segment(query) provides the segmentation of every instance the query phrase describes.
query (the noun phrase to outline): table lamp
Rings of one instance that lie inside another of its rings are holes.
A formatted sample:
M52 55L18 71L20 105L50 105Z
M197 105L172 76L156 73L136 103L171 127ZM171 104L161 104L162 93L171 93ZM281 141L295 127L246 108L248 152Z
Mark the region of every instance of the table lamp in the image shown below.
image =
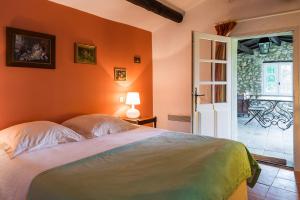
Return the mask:
M137 118L141 115L140 114L139 110L135 109L134 105L138 105L140 104L140 100L139 93L137 92L128 92L126 98L126 103L127 105L131 105L131 108L127 110L126 115L129 118Z

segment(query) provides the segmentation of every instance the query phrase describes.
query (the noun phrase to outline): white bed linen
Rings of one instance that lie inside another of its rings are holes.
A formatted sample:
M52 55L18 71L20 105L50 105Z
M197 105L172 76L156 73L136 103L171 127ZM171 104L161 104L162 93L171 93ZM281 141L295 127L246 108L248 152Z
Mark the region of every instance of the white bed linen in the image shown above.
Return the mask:
M156 129L148 127L142 127L122 133L114 134L72 143L63 144L53 147L33 152L25 153L18 156L14 159L10 160L4 151L0 150L0 200L25 200L32 180L39 174L49 169L69 163L99 153L140 140L158 135L167 131L160 129Z

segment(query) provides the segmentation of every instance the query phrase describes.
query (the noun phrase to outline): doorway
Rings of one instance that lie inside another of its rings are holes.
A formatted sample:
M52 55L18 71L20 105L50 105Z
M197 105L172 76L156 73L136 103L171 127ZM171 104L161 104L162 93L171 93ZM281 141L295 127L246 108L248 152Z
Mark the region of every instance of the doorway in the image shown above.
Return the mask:
M237 75L236 79L237 85L236 100L237 113L236 117L237 123L237 140L245 144L251 153L259 160L270 163L284 165L294 167L294 145L294 104L293 83L294 75L293 71L294 67L293 32L280 33L265 35L260 35L247 38L242 38L238 39L236 55L237 61Z

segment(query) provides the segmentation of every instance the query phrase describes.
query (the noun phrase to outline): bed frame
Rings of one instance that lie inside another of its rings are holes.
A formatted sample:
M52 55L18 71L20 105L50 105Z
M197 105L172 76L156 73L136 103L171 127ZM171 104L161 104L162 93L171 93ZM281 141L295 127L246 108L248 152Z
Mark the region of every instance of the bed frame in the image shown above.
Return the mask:
M248 196L247 187L246 181L243 181L230 197L228 200L248 200Z

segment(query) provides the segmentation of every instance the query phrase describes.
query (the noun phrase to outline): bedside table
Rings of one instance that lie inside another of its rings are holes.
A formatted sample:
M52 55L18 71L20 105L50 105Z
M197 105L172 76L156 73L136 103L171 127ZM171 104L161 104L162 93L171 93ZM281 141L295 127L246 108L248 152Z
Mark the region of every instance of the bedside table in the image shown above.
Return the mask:
M156 128L157 117L155 116L153 117L141 117L132 119L130 118L121 118L124 120L134 124L141 125L147 124L149 123L153 123L153 127Z

